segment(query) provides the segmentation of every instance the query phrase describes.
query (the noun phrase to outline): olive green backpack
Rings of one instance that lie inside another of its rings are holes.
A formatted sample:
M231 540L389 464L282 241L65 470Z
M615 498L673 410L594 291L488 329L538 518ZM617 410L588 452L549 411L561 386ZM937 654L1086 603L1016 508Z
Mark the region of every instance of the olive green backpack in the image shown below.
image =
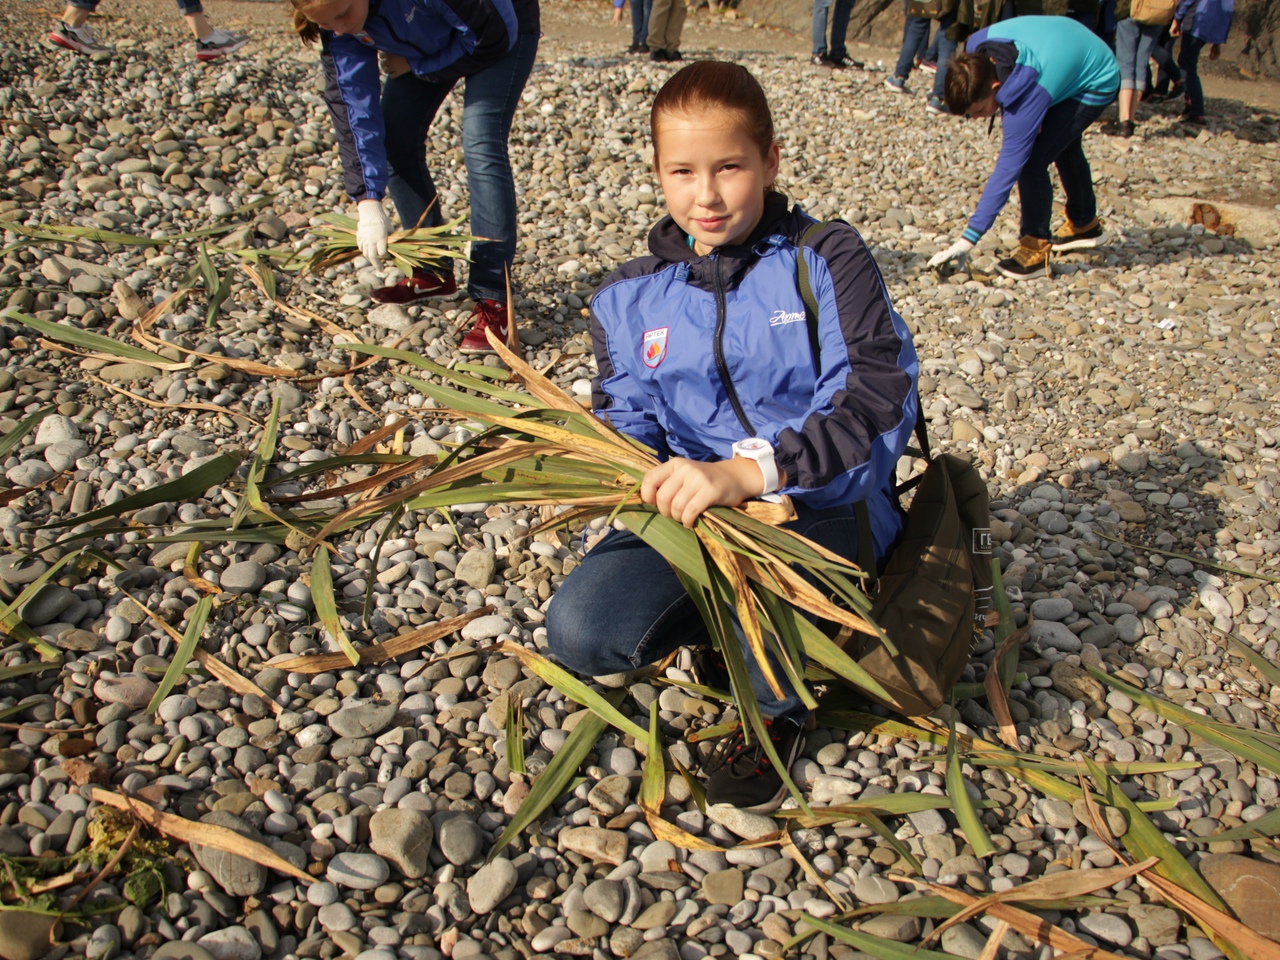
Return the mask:
M853 504L859 528L859 565L867 574L867 591L872 600L871 616L898 650L892 655L880 639L846 629L836 639L889 693L893 699L872 698L910 717L928 714L945 702L970 660L972 648L986 624L992 603L993 581L989 502L986 484L972 465L950 454L931 455L923 410L918 393L915 435L920 449L907 451L928 461L923 473L895 487L896 497L914 488L903 532L881 571L877 571L870 520L865 501ZM805 306L815 367L820 370L818 343L818 304L811 287L803 249L831 220L808 227L801 240L797 258L798 284Z

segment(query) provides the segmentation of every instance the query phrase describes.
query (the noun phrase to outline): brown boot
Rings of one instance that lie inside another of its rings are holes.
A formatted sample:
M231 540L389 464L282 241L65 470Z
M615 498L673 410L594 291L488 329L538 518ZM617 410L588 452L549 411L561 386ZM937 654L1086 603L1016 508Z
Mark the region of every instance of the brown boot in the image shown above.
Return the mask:
M995 268L1004 276L1014 279L1025 279L1042 274L1047 277L1052 275L1049 260L1051 241L1030 236L1024 236L1013 256L998 262Z

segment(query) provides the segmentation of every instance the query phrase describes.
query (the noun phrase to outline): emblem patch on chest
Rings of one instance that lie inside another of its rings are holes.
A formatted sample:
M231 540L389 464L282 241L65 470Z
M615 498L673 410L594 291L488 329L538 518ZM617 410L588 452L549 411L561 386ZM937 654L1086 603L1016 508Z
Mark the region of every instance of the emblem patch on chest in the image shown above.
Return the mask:
M645 365L651 368L656 368L665 358L667 351L668 326L644 332L643 336L642 355Z

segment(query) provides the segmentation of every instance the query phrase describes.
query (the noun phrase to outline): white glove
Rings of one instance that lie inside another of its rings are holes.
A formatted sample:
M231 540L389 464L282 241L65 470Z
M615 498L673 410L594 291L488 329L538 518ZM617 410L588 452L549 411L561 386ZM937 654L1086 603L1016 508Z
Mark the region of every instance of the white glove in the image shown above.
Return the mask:
M392 225L384 210L380 200L367 199L357 203L358 223L356 234L357 245L361 252L371 263L376 265L380 259L386 256L388 248L387 242Z
M975 244L967 239L961 238L949 247L933 256L928 263L928 268L936 268L954 259L962 265L970 251L974 249Z

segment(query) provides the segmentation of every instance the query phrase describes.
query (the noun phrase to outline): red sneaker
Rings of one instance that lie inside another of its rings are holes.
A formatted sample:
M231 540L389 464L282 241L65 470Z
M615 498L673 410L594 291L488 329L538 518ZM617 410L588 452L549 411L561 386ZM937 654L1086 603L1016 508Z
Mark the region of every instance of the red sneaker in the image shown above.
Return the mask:
M473 327L462 340L459 349L462 354L490 354L495 352L490 345L486 336L486 330L492 329L497 337L505 342L508 336L507 324L508 320L507 305L495 300L482 299L478 302L472 315L475 320Z
M433 274L422 268L418 268L409 276L392 285L373 290L370 295L373 300L382 303L405 305L433 298L446 298L455 295L458 290L457 284L452 272L443 277Z

